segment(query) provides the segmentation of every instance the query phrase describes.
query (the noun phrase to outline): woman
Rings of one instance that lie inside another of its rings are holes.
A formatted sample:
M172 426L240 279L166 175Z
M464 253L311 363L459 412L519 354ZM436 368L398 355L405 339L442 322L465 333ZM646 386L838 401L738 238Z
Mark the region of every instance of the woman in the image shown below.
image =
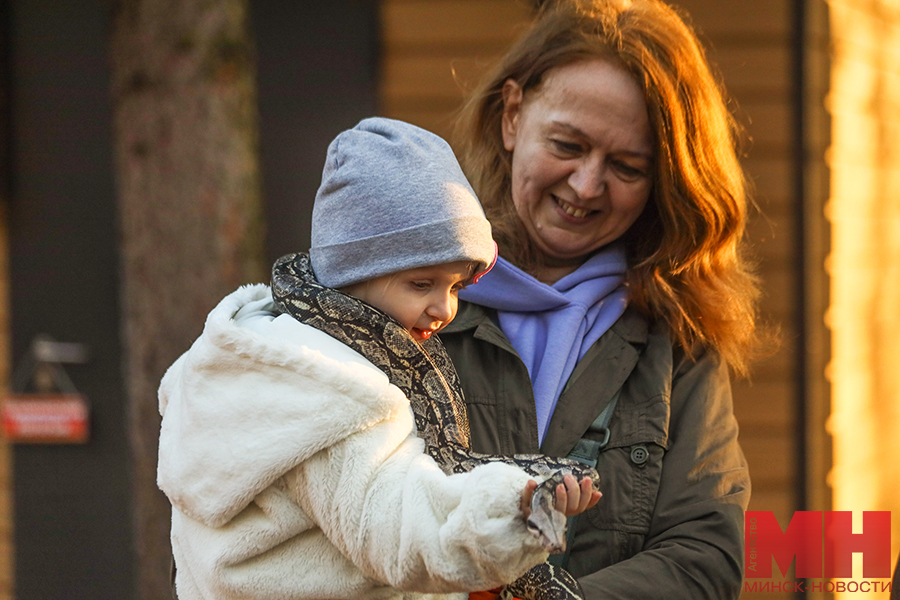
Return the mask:
M587 598L738 598L742 579L743 514L749 500L750 482L733 415L728 368L742 374L759 343L754 323L757 286L739 246L747 215L744 178L735 153L736 129L694 34L670 7L655 0L568 0L548 5L471 98L461 117L458 144L464 167L491 221L501 258L481 284L463 292L457 320L440 334L464 381L474 451L501 454L541 452L596 461L604 498L573 524L574 541L563 561L584 587Z

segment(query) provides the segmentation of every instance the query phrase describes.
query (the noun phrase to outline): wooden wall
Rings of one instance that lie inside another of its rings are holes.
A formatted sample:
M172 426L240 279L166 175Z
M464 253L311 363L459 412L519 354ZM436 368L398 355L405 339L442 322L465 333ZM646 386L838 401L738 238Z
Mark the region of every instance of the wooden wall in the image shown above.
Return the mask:
M531 4L524 0L383 0L381 4L382 42L381 75L379 85L379 94L382 114L414 123L445 137L449 135L453 116L465 95L487 66L500 55L531 18Z
M714 0L682 0L679 5L689 13L733 100L732 109L751 139L744 162L760 209L753 216L748 235L758 259L765 292L762 308L763 318L781 329L784 342L778 353L757 366L750 380L734 383L735 407L741 430L741 441L749 462L754 485L750 509L773 511L785 527L797 505L801 484L798 479L803 455L797 444L799 376L797 356L799 274L794 163L795 124L792 116L792 0L732 0L725 5ZM530 18L531 4L517 0L386 0L382 1L383 55L380 95L383 115L408 120L445 136L468 83L496 57ZM751 593L751 598L787 598L787 594Z

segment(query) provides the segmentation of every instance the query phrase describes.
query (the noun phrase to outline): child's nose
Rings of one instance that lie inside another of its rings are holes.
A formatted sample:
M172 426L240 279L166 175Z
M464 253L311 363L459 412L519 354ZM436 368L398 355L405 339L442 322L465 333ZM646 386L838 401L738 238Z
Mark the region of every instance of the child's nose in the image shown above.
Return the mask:
M436 296L434 300L430 305L428 311L429 316L439 321L446 322L452 318L452 303L453 299L451 293L444 293Z

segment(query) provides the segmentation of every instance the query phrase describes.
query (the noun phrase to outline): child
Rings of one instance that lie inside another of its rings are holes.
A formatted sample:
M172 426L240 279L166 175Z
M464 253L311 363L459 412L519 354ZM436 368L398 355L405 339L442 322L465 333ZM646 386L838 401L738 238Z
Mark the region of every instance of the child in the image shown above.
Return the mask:
M310 294L301 302L317 303L317 320L308 325L278 310L267 285L245 286L224 299L208 316L203 334L164 376L160 389L161 428L158 483L173 505L171 538L177 568L176 587L179 599L401 598L408 591L442 594L488 589L511 581L548 557L540 542L527 528L519 504L528 502L535 483L527 473L506 463L485 464L463 474L447 476L423 450L407 396L374 363L328 334L329 328L364 331L357 319L362 300L391 316L389 332L425 342L456 316L456 292L490 267L496 255L489 225L446 143L415 126L384 119L369 119L332 141L313 213L311 266L321 287L300 285ZM568 482L566 511L572 515L596 503L597 495Z

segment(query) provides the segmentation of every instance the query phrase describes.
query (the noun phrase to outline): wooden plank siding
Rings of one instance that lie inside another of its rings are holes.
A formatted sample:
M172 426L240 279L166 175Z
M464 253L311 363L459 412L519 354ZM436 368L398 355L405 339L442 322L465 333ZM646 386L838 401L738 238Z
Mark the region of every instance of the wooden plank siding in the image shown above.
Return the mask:
M887 456L896 456L900 447L897 425L900 420L900 336L900 218L900 154L897 142L900 134L900 4L896 0L827 0L830 67L826 107L830 121L831 138L827 148L828 200L825 207L830 230L827 264L829 281L828 325L832 341L828 367L831 402L828 429L832 436L833 457L829 479L834 511L892 511L890 564L895 566L900 548L900 521L895 517L900 509L900 468L895 460L883 460ZM868 597L888 600L886 591ZM851 598L850 592L834 594L839 598ZM890 598L898 597L896 586Z
M687 11L732 99L731 108L751 139L744 162L759 210L754 213L747 232L764 286L762 317L780 328L784 342L777 353L756 367L750 380L734 382L735 411L741 427L741 441L750 466L753 481L752 510L773 510L784 527L796 507L799 451L795 444L797 384L796 346L797 284L795 202L792 180L793 127L791 65L791 0L734 0L725 5L715 0L684 0L679 4ZM382 114L409 121L447 136L454 116L467 87L516 35L530 17L530 4L519 0L386 0L382 1L383 45L381 88ZM744 597L786 600L788 594L749 593Z
M454 114L465 95L489 65L497 58L527 24L531 16L531 4L523 0L383 0L381 4L382 38L381 74L379 88L382 114L414 123L445 137L449 135Z

